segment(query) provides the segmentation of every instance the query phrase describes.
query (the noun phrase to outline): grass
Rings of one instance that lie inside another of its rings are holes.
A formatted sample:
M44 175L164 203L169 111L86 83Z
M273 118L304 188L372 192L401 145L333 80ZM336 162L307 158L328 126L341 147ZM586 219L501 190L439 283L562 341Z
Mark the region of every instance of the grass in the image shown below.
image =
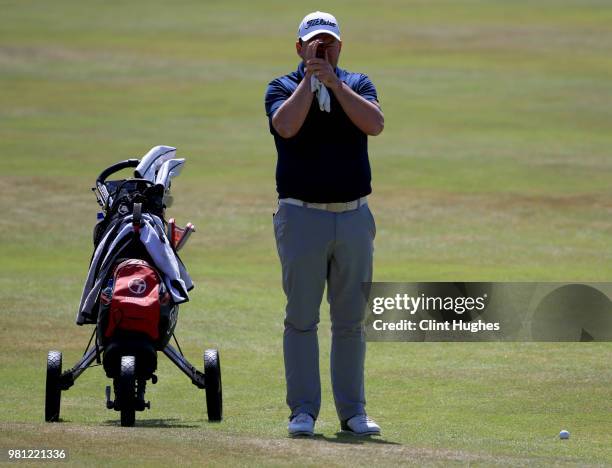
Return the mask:
M274 181L275 151L262 107L266 83L297 66L292 43L299 18L317 7L277 2L131 2L127 3L3 1L0 19L0 191L0 302L1 447L67 447L73 465L160 465L174 459L184 464L240 465L451 464L612 465L611 344L370 343L366 379L369 412L383 425L384 440L355 443L339 435L328 379L329 320L323 312L320 334L324 400L316 440L287 440L281 341L283 300L271 222L275 202ZM341 65L368 74L377 86L387 123L382 136L369 140L375 190L370 202L378 223L374 278L379 281L447 280L514 281L610 281L612 277L612 161L611 6L606 1L382 1L333 1L324 7L338 16L344 37ZM226 420L213 426L205 421L203 394L161 357L158 384L147 391L153 408L139 416L136 429L119 428L117 415L103 408L105 379L99 367L87 371L63 398L62 424L42 424L45 351L61 348L65 367L78 360L91 330L73 325L90 251L96 207L89 188L100 169L122 158L142 155L154 144L176 145L188 161L184 174L175 182L173 217L199 226L183 256L197 284L190 303L183 307L177 331L186 355L200 367L203 348L219 346L222 356ZM557 440L562 427L572 432L569 442Z

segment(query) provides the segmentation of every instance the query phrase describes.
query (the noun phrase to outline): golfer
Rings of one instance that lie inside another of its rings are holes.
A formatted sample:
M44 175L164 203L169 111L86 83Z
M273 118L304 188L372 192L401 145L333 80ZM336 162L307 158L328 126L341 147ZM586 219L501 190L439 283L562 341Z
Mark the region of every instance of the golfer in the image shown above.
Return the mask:
M335 404L342 430L358 435L380 435L380 427L366 415L364 388L365 341L363 322L366 308L361 283L371 281L375 223L367 203L367 195L371 193L371 175L367 149L367 135L377 135L383 130L384 118L378 103L376 89L366 75L346 71L337 66L342 45L338 23L332 15L317 11L306 16L299 26L296 50L302 61L296 71L271 81L266 91L265 105L278 155L276 177L279 205L273 220L277 248L281 263L283 288L287 298L283 347L287 390L287 403L291 411L288 429L290 435L313 435L321 400L317 330L319 310L326 284L332 324L331 375Z

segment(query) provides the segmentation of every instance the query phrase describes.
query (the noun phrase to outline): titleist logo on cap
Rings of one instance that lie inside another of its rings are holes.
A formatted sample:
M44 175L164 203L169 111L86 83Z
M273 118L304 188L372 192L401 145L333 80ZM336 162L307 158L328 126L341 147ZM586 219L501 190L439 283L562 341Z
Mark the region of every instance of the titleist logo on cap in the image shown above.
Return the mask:
M323 33L331 35L340 41L340 34L338 22L334 16L326 12L316 11L305 16L301 22L298 31L298 38L304 40L308 40L318 34Z
M306 26L304 26L304 29L308 29L312 27L313 26L321 25L335 27L338 25L332 21L328 21L324 19L318 18L314 19L308 20Z

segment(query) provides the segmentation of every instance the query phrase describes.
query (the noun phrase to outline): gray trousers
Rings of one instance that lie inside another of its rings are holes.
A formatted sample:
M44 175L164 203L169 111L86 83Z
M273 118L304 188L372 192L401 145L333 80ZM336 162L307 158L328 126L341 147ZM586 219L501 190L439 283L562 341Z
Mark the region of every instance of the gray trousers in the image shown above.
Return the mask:
M292 415L304 412L310 414L316 419L320 410L321 398L317 330L320 306L327 281L327 299L330 305L332 339L330 368L333 392L337 412L341 421L365 412L364 375L365 346L364 321L366 303L362 289L362 282L370 282L372 278L373 241L375 236L375 221L367 205L351 211L337 213L298 206L281 204L273 220L276 243L282 267L282 283L287 299L283 345L288 404Z

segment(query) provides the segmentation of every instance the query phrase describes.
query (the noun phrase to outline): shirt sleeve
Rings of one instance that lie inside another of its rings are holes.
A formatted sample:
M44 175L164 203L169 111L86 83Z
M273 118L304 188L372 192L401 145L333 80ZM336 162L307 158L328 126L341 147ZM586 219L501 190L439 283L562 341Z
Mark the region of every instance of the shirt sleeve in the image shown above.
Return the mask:
M374 85L367 75L361 74L360 78L358 82L356 92L367 100L372 101L378 102L377 92Z
M266 114L270 119L281 105L290 97L291 93L287 89L278 79L277 79L270 82L266 90L265 97L265 108Z

